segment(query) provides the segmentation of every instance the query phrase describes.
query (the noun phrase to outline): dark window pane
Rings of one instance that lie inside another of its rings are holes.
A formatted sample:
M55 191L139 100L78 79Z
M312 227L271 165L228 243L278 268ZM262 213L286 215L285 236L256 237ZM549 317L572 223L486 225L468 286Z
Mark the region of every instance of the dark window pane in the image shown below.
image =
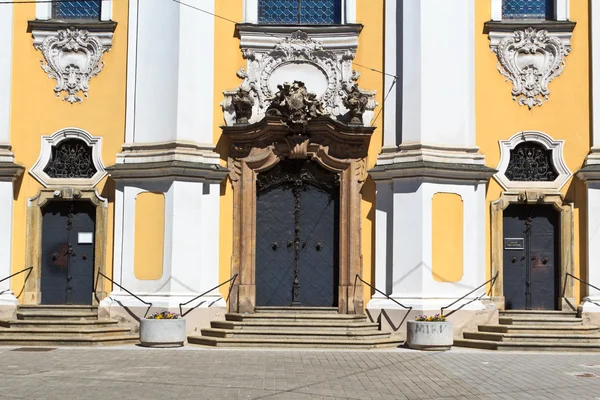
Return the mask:
M259 0L258 7L258 22L261 24L303 24L312 25L337 24L341 23L341 0Z
M66 1L62 1L54 3L54 19L73 19L96 20L100 20L100 6L101 0L87 0L85 1L76 1L70 2Z
M552 19L552 0L503 0L502 5L502 15L503 19Z

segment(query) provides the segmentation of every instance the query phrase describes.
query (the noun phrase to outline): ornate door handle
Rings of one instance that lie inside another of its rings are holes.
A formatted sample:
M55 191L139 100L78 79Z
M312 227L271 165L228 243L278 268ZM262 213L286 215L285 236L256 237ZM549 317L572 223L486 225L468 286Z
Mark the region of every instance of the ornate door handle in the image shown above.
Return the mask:
M323 243L322 242L318 242L315 247L315 248L317 252L321 251L322 247L323 247Z
M56 252L54 252L51 257L52 259L52 261L56 261L59 257L59 254Z
M544 257L542 260L542 264L545 265L546 265L548 261L548 257Z
M513 264L516 263L517 259L516 257L512 257L511 261Z
M272 250L275 251L279 248L277 247L279 247L278 242L272 242L271 245ZM85 259L88 257L84 256L84 260Z

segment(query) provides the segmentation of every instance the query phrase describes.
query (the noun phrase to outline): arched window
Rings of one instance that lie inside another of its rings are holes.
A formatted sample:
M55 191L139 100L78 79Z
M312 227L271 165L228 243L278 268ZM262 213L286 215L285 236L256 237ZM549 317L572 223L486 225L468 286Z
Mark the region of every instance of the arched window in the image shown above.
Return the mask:
M554 19L553 4L553 0L502 0L502 19L529 20L533 19L538 20L550 20Z
M92 154L92 147L87 145L83 140L76 138L63 140L55 146L52 146L50 159L43 171L51 178L84 179L93 177L97 171L94 165Z
M284 25L289 24L316 25L340 24L342 20L342 0L258 0L258 24L280 24Z
M557 179L558 174L552 163L552 150L547 150L540 144L533 142L522 142L510 151L510 159L505 175L510 181L549 181L551 182Z
M101 0L83 0L85 1L69 2L54 2L52 13L53 19L64 20L100 20L101 12Z

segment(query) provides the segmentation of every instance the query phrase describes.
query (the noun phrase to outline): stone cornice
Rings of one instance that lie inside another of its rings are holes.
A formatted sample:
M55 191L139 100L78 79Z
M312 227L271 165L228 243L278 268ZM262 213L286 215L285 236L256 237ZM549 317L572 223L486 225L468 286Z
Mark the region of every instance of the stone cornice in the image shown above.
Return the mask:
M498 171L481 164L464 164L440 162L420 161L407 162L383 165L379 165L368 171L371 176L375 181L404 178L421 178L429 180L451 181L454 182L458 181L475 182L486 182Z
M25 168L19 165L12 162L0 162L0 181L14 181L22 175L25 169Z
M65 29L74 28L87 30L89 32L115 32L118 23L114 21L97 21L93 20L87 21L76 21L54 20L28 20L27 32L32 32L35 30L51 30L55 31L61 29Z
M165 161L161 162L155 162L118 164L105 168L112 178L116 180L145 180L170 179L186 181L196 181L212 183L220 183L226 176L229 170L217 164L208 164L179 161Z
M521 30L527 27L546 30L550 32L565 32L572 33L576 25L576 22L570 21L556 21L534 20L511 20L509 21L489 21L484 24L484 34L488 34L491 32L513 32L517 30Z

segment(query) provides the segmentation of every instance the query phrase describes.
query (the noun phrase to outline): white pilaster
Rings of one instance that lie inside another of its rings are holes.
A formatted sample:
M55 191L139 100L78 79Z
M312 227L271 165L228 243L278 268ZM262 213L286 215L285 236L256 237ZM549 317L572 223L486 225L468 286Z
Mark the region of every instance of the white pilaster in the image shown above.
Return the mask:
M587 181L588 221L588 233L587 237L588 243L588 268L587 281L595 286L600 287L600 246L594 245L600 241L600 182L596 181ZM594 303L587 302L582 303L584 312L600 312L600 306L592 303L600 304L600 292L590 287L588 289L588 296L586 299Z
M600 147L600 3L592 1L590 4L590 11L591 13L590 20L591 74L590 74L592 82L591 94L592 102L592 147Z
M0 5L0 162L14 163L14 158L8 144L10 140L10 106L12 71L12 48L13 26L13 4ZM0 179L0 280L12 274L12 234L13 190L12 178ZM15 307L18 303L11 289L11 279L0 283L0 308Z
M412 306L418 310L438 310L471 291L485 281L485 238L485 184L465 185L430 183L413 179L396 181L393 186L393 207L388 206L386 193L382 193L381 202L379 188L385 191L385 183L378 184L377 211L376 285L381 291L383 286L379 279L386 279L386 285L391 285L391 292L390 296L406 306ZM455 193L461 196L463 203L463 276L459 282L437 282L432 275L432 198L437 193ZM369 303L367 308L399 308L396 304L376 294ZM485 308L480 301L475 301L462 309L476 310ZM483 294L484 288L467 298L465 302ZM393 221L392 229L384 224ZM392 211L393 218L385 217ZM393 261L390 266L389 259L390 255ZM385 227L378 227L381 222ZM384 235L383 241L380 235Z
M402 138L403 143L418 143L460 147L471 147L475 146L474 111L474 51L474 0L424 0L403 2L403 65Z
M220 185L198 182L162 181L164 182L118 184L115 202L115 233L114 280L127 289L145 300L153 303L155 307L173 308L218 285L219 257L219 211ZM137 195L148 191L165 193L165 225L163 275L157 280L140 280L134 275L135 233L135 203ZM114 302L129 307L144 306L137 300L120 289L116 286L108 298L101 303L106 307ZM197 301L203 302L202 307L226 305L218 292L212 292Z
M393 75L397 75L402 71L399 70L398 59L402 61L402 48L397 46L402 44L400 27L402 27L402 21L398 21L398 12L402 5L395 0L385 0L385 71L387 74L384 78L386 93L391 89L386 100L384 116L383 146L395 148L398 144L396 138L398 130L402 128L399 122L398 103L398 87L402 85L402 81L396 81ZM403 79L400 74L399 79Z

